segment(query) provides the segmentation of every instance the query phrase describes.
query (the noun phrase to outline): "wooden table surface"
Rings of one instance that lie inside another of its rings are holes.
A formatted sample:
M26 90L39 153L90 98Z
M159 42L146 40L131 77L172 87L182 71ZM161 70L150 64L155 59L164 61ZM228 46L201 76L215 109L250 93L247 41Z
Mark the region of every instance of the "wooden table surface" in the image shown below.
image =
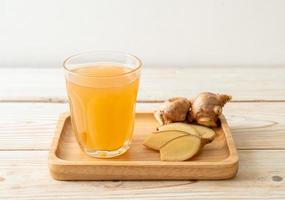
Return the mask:
M285 68L255 67L242 68L238 67L230 68L217 67L213 68L182 68L178 69L164 68L147 68L143 70L137 110L152 110L157 107L162 100L172 96L192 96L202 91L222 92L234 95L233 101L226 106L224 112L227 118L238 149L240 160L240 167L236 178L231 180L213 181L91 181L66 182L53 180L49 174L47 163L48 152L59 114L68 110L66 99L63 73L61 69L40 69L26 68L12 69L4 68L0 69L1 78L0 85L0 199L96 199L206 199L210 198L219 199L285 199Z

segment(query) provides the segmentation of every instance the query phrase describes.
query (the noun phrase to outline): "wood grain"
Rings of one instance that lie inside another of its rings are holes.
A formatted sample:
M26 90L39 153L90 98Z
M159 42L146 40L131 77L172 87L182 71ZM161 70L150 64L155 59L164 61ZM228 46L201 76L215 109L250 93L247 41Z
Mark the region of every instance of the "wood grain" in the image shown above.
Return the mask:
M59 114L66 111L68 108L67 104L49 103L0 103L0 150L45 150L49 149L58 118ZM225 107L224 111L229 123L236 144L239 149L285 149L285 117L284 113L285 107L285 103L230 103ZM160 105L151 103L145 104L141 104L137 104L137 111L152 111Z
M49 155L48 163L50 171L53 177L58 180L187 180L192 179L199 180L228 179L233 177L237 174L239 160L236 148L226 120L224 116L220 116L221 127L214 129L217 135L214 141L204 147L202 151L190 161L180 162L169 162L161 161L159 157L159 152L148 149L143 144L144 139L148 136L150 132L154 131L159 124L154 118L152 112L136 113L134 135L130 149L125 153L117 157L106 159L98 159L88 156L80 149L72 131L71 122L69 113L62 114L60 117Z
M285 184L284 180L285 168L285 150L240 150L240 168L237 177L231 180L223 181L98 181L90 182L86 181L74 182L55 181L50 176L48 171L47 160L48 153L44 151L0 151L0 199L6 200L19 198L24 200L37 199L176 199L239 199L284 199L285 195Z
M217 67L207 68L147 68L143 69L138 101L146 101L150 102L164 100L173 96L182 96L191 97L202 91L208 91L226 93L233 95L235 101L247 101L251 100L260 101L267 101L271 100L278 101L285 101L285 68L279 68L275 69L267 68L252 68L254 67L242 68L237 67L235 68ZM0 100L3 102L15 101L16 102L61 102L66 101L66 96L64 78L62 69L50 69L20 68L16 69L2 68L0 70L1 75L0 84ZM11 79L18 81L11 81Z
M0 111L0 199L139 199L221 199L285 199L285 193L284 177L285 171L285 140L284 136L285 128L285 78L284 74L285 68L256 68L252 67L246 68L235 67L231 68L216 67L210 68L189 68L179 69L167 68L151 68L143 70L139 99L140 102L155 102L163 100L173 95L192 96L201 91L225 92L234 95L234 101L250 102L252 103L231 103L225 107L225 114L229 122L236 143L239 149L240 161L240 169L238 175L235 179L227 181L126 181L113 182L108 181L90 182L66 182L54 181L48 173L47 158L47 153L59 114L67 110L67 105L57 103L66 101L63 74L61 69L14 69L4 68L0 69L1 74L0 85L0 103ZM153 110L158 104L146 103L148 104L138 104L138 110ZM46 102L44 103L31 103L33 102Z

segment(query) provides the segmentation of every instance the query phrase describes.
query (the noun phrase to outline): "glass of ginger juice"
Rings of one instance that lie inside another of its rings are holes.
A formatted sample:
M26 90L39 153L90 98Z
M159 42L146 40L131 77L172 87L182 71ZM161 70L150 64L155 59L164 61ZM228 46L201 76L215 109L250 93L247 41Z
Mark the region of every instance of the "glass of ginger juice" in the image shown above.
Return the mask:
M99 158L107 158L117 156L127 151L130 146L134 129L135 113L135 108L139 84L140 74L142 63L138 58L132 55L118 52L102 52L98 51L79 54L67 58L64 62L65 77L71 115L72 128L79 145L84 152L91 156Z

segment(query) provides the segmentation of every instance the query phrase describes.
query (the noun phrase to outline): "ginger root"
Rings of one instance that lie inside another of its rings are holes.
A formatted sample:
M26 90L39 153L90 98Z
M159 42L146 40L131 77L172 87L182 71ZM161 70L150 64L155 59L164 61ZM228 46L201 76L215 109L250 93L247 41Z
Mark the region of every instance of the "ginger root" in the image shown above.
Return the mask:
M193 99L191 109L189 110L188 121L190 122L194 121L198 124L210 127L217 127L217 122L219 117L222 113L222 109L225 104L229 101L231 100L231 96L226 95L222 94L216 94L208 92L203 92L205 93L200 93L198 96Z
M222 108L227 102L231 100L231 96L222 94L216 94L208 92L203 92L205 93L201 93L191 101L186 98L182 97L177 97L169 99L163 103L159 110L155 111L154 115L158 122L163 125L175 122L185 122L186 119L189 123L194 122L198 124L210 127L217 127L217 122L219 117L222 113Z
M182 97L176 97L169 99L163 103L159 110L155 111L154 115L157 120L161 125L168 124L174 122L178 122L185 121L187 117L188 112L191 106L191 102L186 98Z
M157 129L158 131L152 134L144 141L144 145L155 150L160 150L160 159L168 161L180 161L187 160L198 154L203 147L205 145L213 141L216 135L215 131L206 127L217 127L219 117L222 113L222 108L227 102L231 100L231 96L222 94L216 94L208 92L201 93L191 101L183 97L176 97L165 101L159 110L155 111L154 115L157 120L162 126ZM194 122L197 124L188 124Z

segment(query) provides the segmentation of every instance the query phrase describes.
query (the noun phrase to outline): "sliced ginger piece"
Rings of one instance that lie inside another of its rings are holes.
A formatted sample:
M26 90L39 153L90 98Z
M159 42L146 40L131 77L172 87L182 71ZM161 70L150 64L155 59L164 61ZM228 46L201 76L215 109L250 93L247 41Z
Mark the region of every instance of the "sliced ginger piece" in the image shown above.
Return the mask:
M215 138L216 134L214 130L210 128L204 127L206 126L195 125L191 124L190 126L191 126L195 129L197 130L200 135L202 139L206 139L209 140L210 143Z
M185 135L187 136L182 136L177 138L170 141L160 149L160 159L164 161L182 161L187 160L191 158L197 154L202 146L201 140L202 139L198 137L193 135Z
M160 131L171 130L175 131L176 130L183 131L196 136L201 137L202 141L202 142L204 145L209 143L214 139L216 134L214 133L216 132L211 129L203 126L197 125L189 124L178 122L174 123L173 123L162 126L157 129Z
M190 125L185 123L177 122L176 123L172 123L170 124L164 125L158 128L159 131L167 131L171 130L176 131L174 130L182 131L186 132L192 135L194 135L200 137L200 135L198 131Z
M159 149L165 145L165 144L174 139L178 137L184 136L189 134L186 132L179 131L175 130L168 130L166 131L162 131L156 132L147 137L143 143L146 146L155 150L161 150Z

